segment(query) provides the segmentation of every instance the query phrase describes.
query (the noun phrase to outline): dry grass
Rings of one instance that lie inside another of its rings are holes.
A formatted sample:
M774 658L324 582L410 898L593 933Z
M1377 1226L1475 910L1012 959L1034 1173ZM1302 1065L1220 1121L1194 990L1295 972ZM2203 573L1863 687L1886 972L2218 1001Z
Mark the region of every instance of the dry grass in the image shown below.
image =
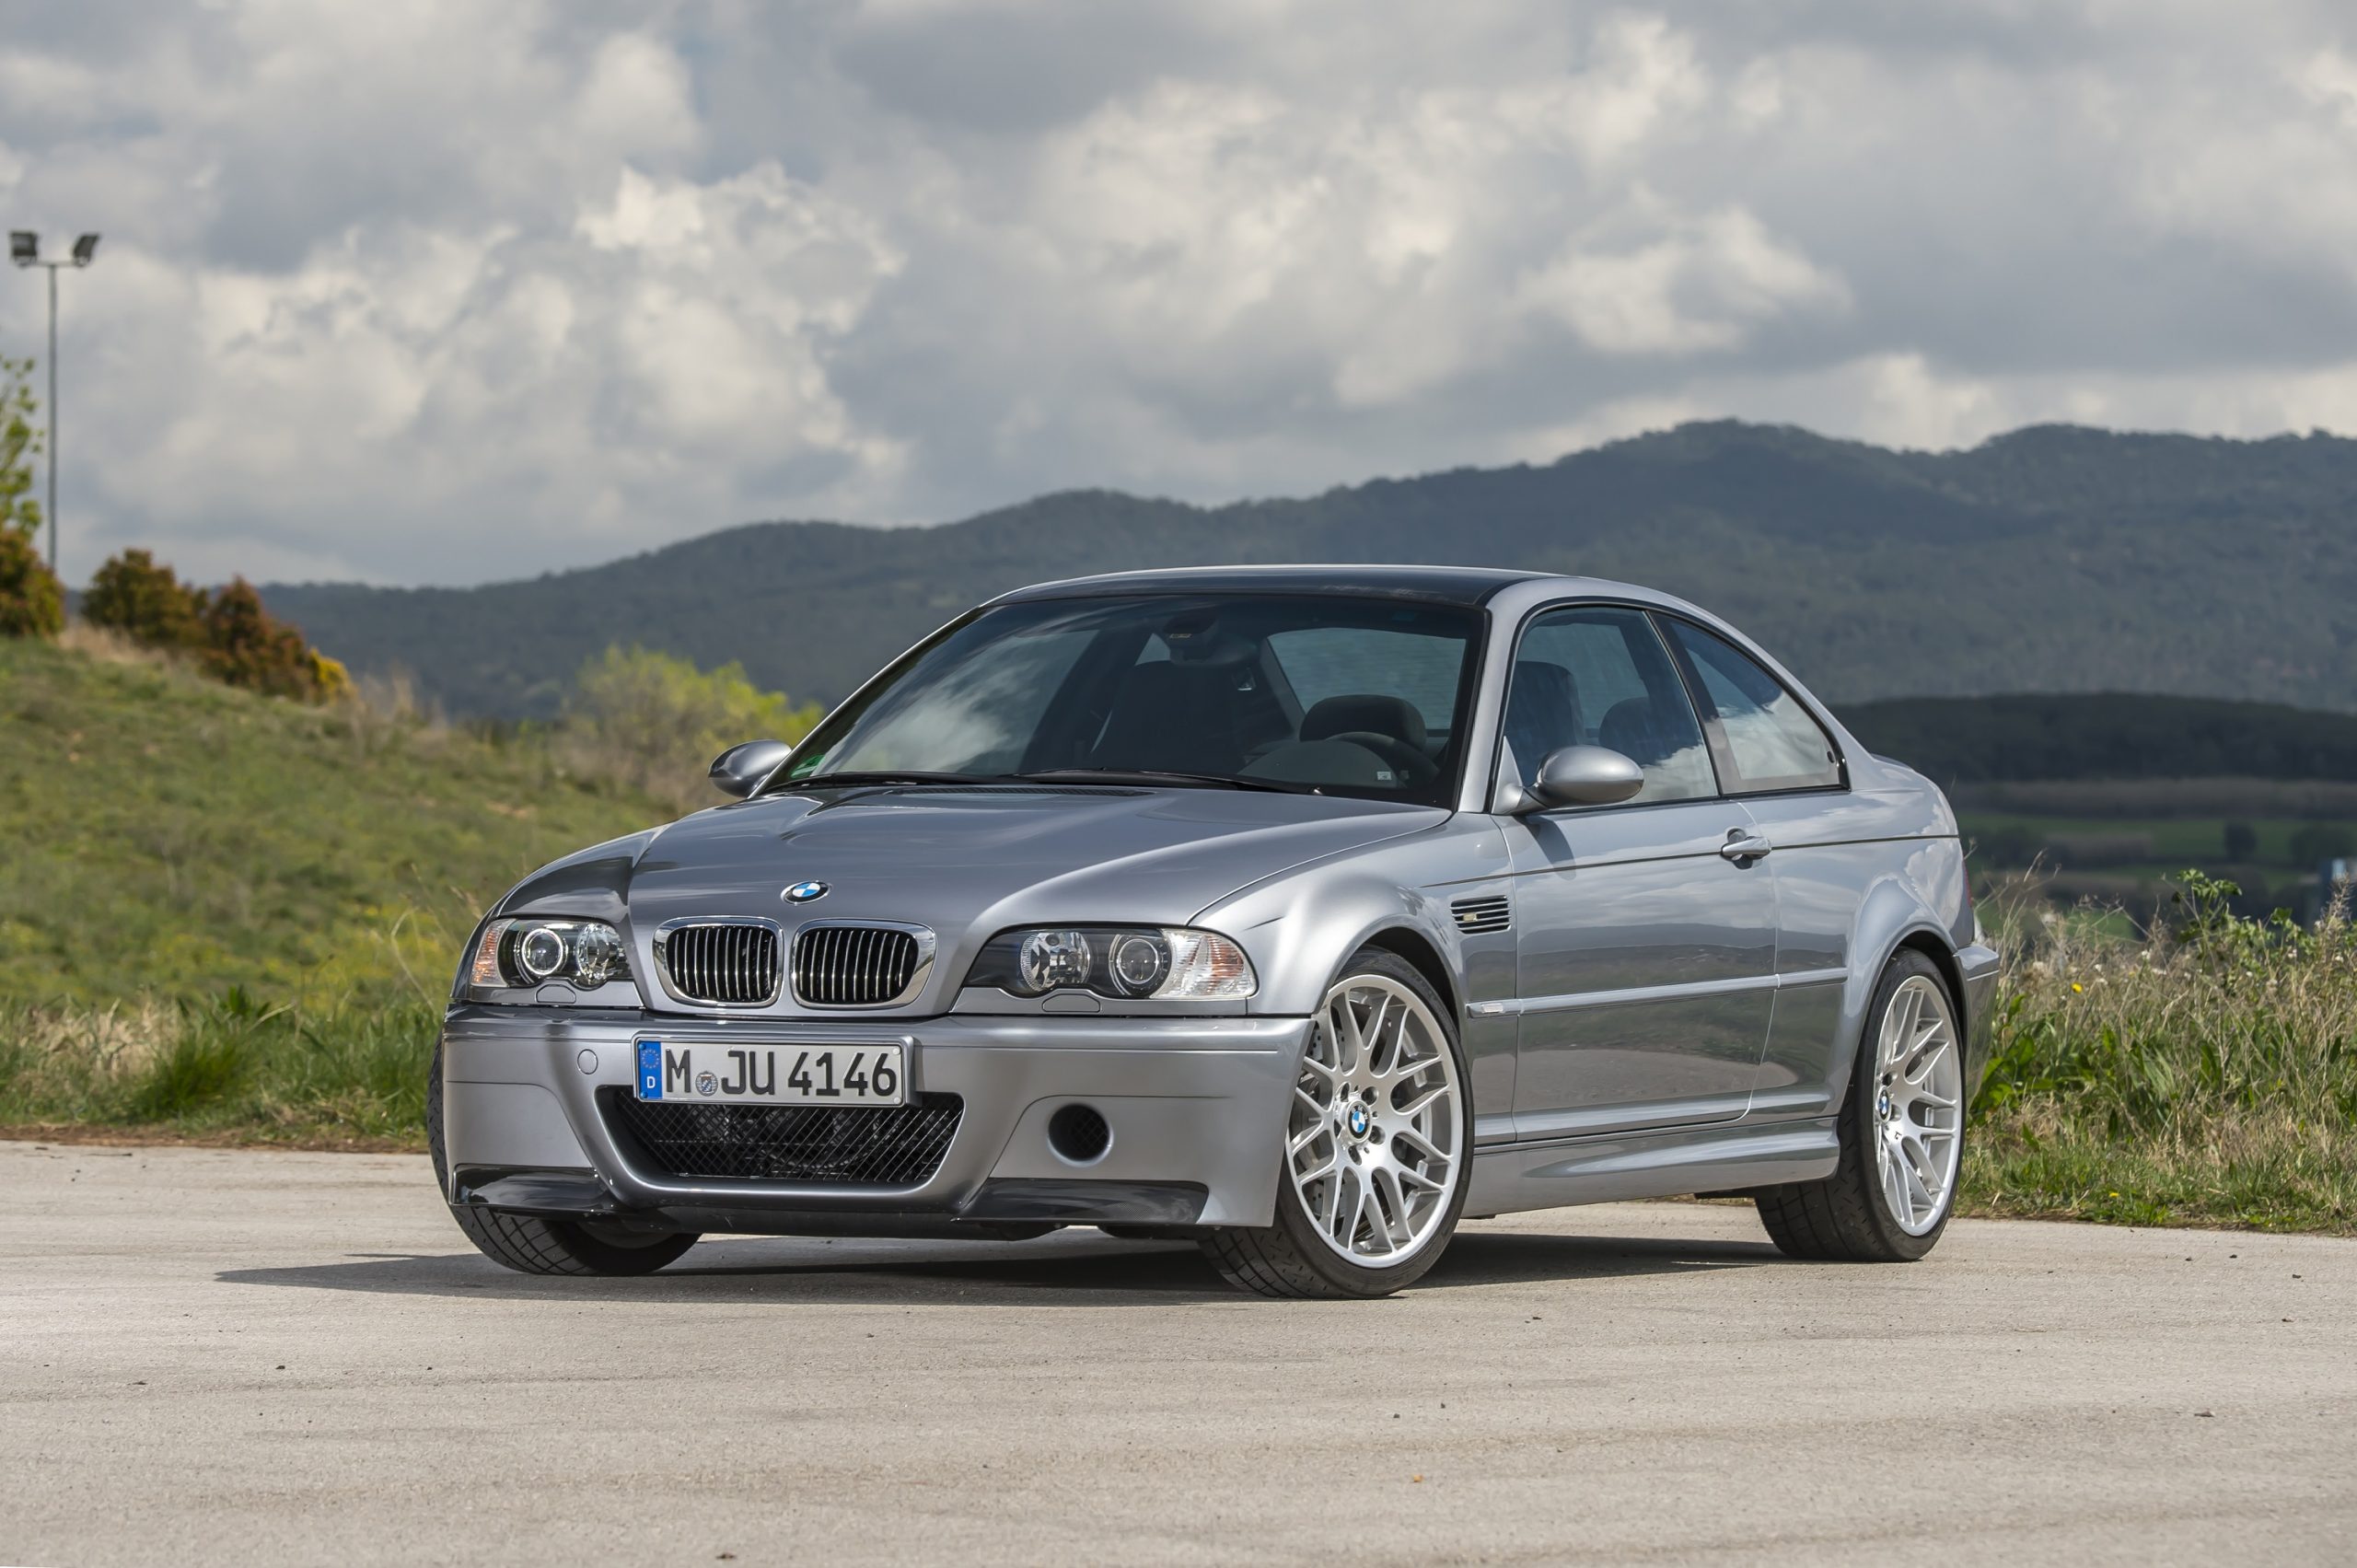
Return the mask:
M203 1005L148 1003L96 1009L0 1007L0 1127L27 1131L133 1129L182 1140L279 1143L336 1147L414 1147L422 1142L424 1082L439 1005L413 993L345 996L318 1006L261 1005L240 990Z
M96 626L77 619L69 621L54 641L57 646L105 664L156 668L168 668L177 661L169 652L140 644L112 628Z

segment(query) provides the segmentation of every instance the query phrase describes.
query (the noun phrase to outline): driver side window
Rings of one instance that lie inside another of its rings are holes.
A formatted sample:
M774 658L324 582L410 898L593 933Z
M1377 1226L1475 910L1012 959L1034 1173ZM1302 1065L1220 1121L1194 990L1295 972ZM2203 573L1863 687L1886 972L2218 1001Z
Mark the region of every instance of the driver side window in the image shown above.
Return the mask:
M1516 776L1527 784L1548 753L1572 745L1599 746L1620 752L1640 764L1645 785L1628 804L1703 798L1717 792L1704 738L1684 687L1649 618L1637 610L1595 607L1550 612L1533 621L1523 635L1510 678L1504 732Z

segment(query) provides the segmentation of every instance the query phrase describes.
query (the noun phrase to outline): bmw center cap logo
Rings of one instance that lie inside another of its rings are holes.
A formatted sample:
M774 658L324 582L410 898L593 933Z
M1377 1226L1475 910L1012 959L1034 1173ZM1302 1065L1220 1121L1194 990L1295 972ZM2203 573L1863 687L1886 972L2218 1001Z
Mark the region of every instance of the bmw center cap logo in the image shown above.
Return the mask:
M1350 1109L1347 1118L1349 1130L1354 1137L1364 1137L1368 1132L1371 1124L1371 1115L1363 1104L1354 1104Z
M803 881L784 889L783 897L787 901L799 904L813 901L826 895L830 885L818 881Z

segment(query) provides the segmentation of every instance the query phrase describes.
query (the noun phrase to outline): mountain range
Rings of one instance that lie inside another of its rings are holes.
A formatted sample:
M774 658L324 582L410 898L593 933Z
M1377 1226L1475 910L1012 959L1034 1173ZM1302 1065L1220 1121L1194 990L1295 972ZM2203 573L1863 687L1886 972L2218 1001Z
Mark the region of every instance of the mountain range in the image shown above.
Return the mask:
M1785 427L1713 421L1615 442L1544 463L1378 480L1311 496L1205 506L1101 491L1059 493L956 522L894 529L803 520L749 524L595 567L466 588L279 584L264 592L320 646L363 672L401 668L454 714L528 717L555 712L576 668L610 644L644 644L712 665L737 659L763 686L831 703L897 651L972 602L1028 582L1119 569L1217 563L1395 561L1518 566L1645 582L1718 610L1758 638L1829 702L2014 692L2136 691L2247 699L2357 712L2357 441L2320 434L2247 440L2035 425L1955 452L1898 451Z

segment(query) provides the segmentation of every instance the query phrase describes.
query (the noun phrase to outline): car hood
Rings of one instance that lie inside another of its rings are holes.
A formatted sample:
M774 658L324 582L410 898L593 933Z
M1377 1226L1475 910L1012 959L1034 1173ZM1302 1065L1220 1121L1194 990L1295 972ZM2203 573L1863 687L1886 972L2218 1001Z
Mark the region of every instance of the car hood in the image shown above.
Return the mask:
M992 934L1019 924L1113 923L1178 924L1247 886L1294 866L1434 826L1447 819L1445 809L1329 796L1189 788L946 788L929 785L774 795L696 814L663 829L584 852L536 873L502 901L502 912L564 913L620 920L644 952L664 922L717 916L760 916L791 928L807 920L881 920L928 926L955 973ZM826 884L824 897L799 905L784 900L784 889L805 881Z

